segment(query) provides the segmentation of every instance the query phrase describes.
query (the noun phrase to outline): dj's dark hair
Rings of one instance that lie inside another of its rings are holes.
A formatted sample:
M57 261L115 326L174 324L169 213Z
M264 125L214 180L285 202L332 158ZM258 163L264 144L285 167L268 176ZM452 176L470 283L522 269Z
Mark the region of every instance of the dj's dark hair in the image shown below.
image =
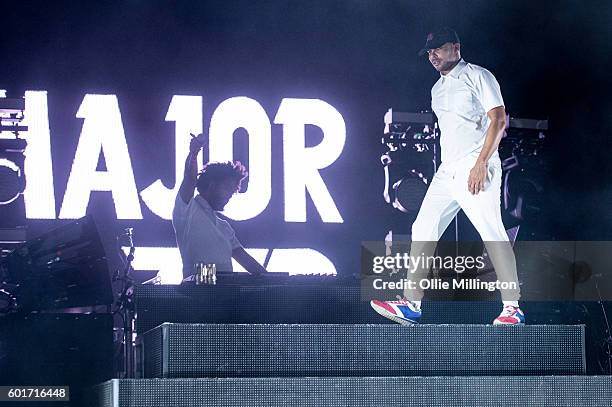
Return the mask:
M235 180L240 190L242 180L247 177L248 173L245 166L241 162L237 161L233 162L229 161L227 162L214 162L206 164L198 176L196 186L199 194L203 193L212 182L221 182L227 179Z

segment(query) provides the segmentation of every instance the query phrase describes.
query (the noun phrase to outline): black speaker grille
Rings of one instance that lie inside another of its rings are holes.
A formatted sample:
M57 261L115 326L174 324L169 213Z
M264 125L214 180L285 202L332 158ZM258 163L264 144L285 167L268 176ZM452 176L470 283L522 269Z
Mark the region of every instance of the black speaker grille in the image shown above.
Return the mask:
M520 374L532 375L555 374L581 374L585 372L584 359L584 326L537 325L533 326L454 325L420 325L414 326L386 325L267 325L165 324L144 335L145 369L148 377L178 377L351 376L481 375ZM161 356L159 342L160 332L165 330L164 343Z
M158 407L216 406L220 407L247 406L285 407L289 406L326 407L369 407L373 406L398 407L434 407L463 406L470 407L493 406L517 407L532 406L542 407L563 406L607 407L612 406L612 376L524 376L468 377L423 377L299 378L209 379L161 379L115 380L118 384L115 390L118 403L101 405L103 407Z

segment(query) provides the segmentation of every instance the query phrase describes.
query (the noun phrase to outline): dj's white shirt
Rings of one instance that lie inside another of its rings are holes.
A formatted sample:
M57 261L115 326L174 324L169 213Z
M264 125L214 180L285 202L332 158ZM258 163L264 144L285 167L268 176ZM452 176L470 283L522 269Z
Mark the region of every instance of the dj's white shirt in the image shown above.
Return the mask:
M487 112L495 107L504 106L499 84L491 72L479 66L467 63L462 58L457 65L447 74L440 77L431 90L432 102L432 108L438 118L441 135L440 141L442 162L454 162L473 153L479 153L483 146L487 130L490 123ZM495 152L492 158L497 158L499 153Z
M175 201L172 223L175 230L177 242L183 263L183 272L185 277L193 273L193 264L198 263L212 263L216 265L217 271L233 271L231 259L233 250L242 246L237 238L233 229L227 221L218 217L216 213L205 199L199 195L193 197L187 205L178 194Z

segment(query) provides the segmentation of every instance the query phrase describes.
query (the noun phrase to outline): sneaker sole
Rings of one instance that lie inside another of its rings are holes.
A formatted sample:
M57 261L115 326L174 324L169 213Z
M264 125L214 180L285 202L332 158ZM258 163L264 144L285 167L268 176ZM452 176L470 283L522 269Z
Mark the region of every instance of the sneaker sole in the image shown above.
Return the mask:
M493 324L494 325L525 325L525 323L524 322L512 323L507 323L494 321Z
M414 325L418 325L418 322L416 321L401 318L393 314L392 314L383 308L378 307L371 304L370 304L373 309L380 315L393 321L399 324L406 326Z

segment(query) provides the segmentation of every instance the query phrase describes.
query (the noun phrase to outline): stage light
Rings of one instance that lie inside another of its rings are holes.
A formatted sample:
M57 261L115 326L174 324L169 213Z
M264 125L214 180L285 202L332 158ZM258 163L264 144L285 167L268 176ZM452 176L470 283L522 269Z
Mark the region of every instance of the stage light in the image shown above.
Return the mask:
M25 181L22 175L21 168L12 161L5 158L0 158L0 205L9 204L18 198L25 188Z
M25 158L24 153L27 143L24 139L19 138L20 132L27 131L27 127L20 124L23 119L23 112L25 108L25 103L23 99L11 99L5 98L5 92L3 91L0 98L0 133L2 133L2 138L0 138L0 205L6 205L11 203L17 199L25 190L24 164Z
M392 202L393 207L403 212L416 215L424 198L428 188L427 181L423 176L423 174L413 169L408 174L393 185L394 198Z
M437 156L436 140L439 136L433 115L429 112L415 113L400 112L389 109L384 117L385 129L381 141L388 149L381 157L385 178L383 197L385 201L401 212L416 215L426 194L429 183L436 170Z

